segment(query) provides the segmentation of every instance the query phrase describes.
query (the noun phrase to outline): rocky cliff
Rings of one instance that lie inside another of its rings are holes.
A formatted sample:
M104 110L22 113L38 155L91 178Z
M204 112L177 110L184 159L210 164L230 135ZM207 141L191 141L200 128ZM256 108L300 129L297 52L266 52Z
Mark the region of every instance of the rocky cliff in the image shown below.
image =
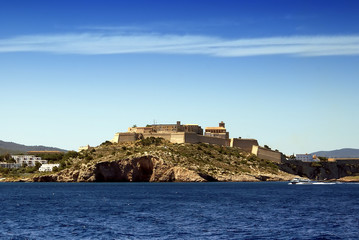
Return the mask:
M286 161L280 165L280 169L286 172L297 175L309 178L310 179L320 180L339 179L348 176L352 176L359 175L359 164L355 161L348 161L326 162L313 162L291 161Z
M172 166L168 165L162 160L152 156L143 156L134 158L111 161L100 162L93 165L90 164L84 165L78 170L71 168L64 170L59 173L50 175L46 175L34 177L34 181L45 182L53 182L57 181L64 182L171 182L175 181L186 182L202 182L207 180L195 172L182 167Z
M205 144L173 144L163 140L149 139L146 139L133 143L110 144L108 143L88 151L82 152L77 158L71 159L66 168L56 173L43 175L36 175L32 181L41 182L57 181L66 182L171 182L175 181L180 182L228 181L282 181L291 179L294 176L281 171L274 163L260 159L237 148L230 148Z

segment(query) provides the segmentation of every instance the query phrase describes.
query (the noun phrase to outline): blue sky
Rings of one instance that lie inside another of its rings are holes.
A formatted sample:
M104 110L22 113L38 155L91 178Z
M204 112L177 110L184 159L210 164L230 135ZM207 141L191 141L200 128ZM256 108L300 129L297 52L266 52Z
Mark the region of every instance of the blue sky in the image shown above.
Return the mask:
M359 1L297 1L293 0L241 1L99 1L95 0L79 1L13 1L0 2L0 68L1 98L0 139L30 145L44 145L73 149L86 144L95 145L112 138L115 132L124 131L133 124L144 125L151 123L173 123L180 119L183 123L197 123L204 127L217 125L219 121L225 121L231 137L256 138L262 146L266 144L287 154L337 149L347 147L358 148L359 88Z

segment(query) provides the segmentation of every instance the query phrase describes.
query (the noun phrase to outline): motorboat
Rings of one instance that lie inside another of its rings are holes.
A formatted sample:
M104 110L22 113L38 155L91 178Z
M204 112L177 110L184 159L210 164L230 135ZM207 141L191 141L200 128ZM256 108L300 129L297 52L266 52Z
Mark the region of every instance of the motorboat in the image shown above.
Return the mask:
M300 178L296 178L292 179L289 183L290 185L295 184L311 184L315 183L309 180L310 179Z

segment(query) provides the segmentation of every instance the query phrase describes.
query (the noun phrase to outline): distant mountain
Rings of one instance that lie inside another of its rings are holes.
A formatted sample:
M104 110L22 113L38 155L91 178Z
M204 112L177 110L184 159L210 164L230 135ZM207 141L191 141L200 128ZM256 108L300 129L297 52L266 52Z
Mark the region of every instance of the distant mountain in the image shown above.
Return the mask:
M324 157L339 158L359 158L359 149L347 148L343 148L345 149L341 149L330 151L320 151L312 153L314 156L314 154L318 156Z
M14 154L25 153L29 151L59 151L66 152L67 150L52 147L40 146L28 146L11 142L7 142L3 141L0 140L0 154L11 153L9 154Z

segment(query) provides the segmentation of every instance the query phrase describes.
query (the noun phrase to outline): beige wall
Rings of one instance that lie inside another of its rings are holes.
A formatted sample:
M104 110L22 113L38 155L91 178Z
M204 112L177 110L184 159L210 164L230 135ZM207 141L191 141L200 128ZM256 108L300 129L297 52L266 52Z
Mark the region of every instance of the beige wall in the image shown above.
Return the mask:
M230 146L233 147L238 147L250 153L252 152L252 147L254 146L258 146L258 141L255 139L246 139L236 138L232 138L231 141Z
M259 157L259 158L276 162L281 163L282 155L282 153L278 152L268 149L258 146L253 146L252 151L252 153Z
M188 143L204 143L215 144L225 146L229 146L229 140L227 139L218 138L206 136L200 135L193 133L185 133L185 142Z
M169 141L171 140L171 133L149 133L147 134L142 134L144 138L154 137L157 138L162 138Z
M125 142L132 142L136 140L136 133L116 133L114 137L114 138L110 141L114 143Z
M171 136L170 142L175 143L184 143L185 141L185 133L181 132L182 133L172 133Z
M223 146L228 146L230 145L230 141L229 139L219 138L207 136L200 136L199 134L199 138L200 142L208 143L211 144L215 144Z

